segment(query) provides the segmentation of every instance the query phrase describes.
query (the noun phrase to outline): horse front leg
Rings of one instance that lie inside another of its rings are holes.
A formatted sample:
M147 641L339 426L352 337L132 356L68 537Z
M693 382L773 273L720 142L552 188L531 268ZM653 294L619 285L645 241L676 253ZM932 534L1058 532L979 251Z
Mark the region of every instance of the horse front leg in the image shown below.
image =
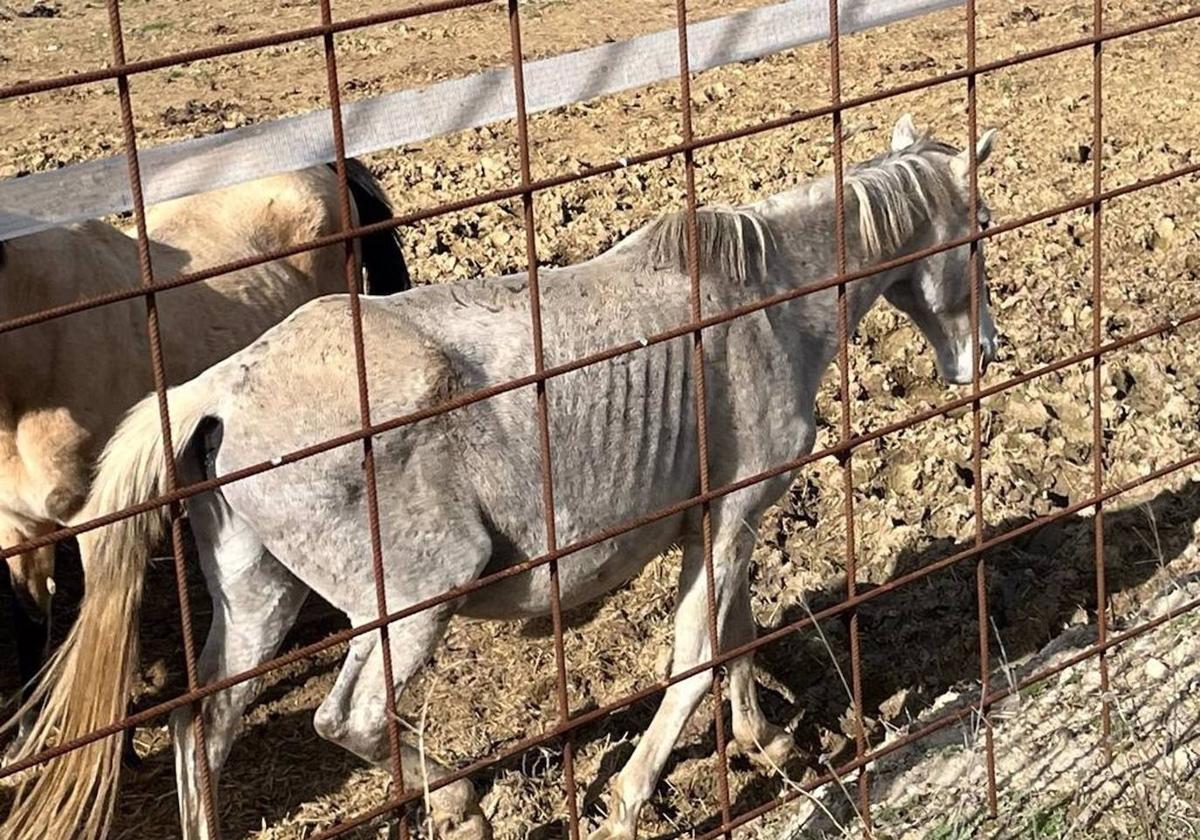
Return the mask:
M650 799L683 729L706 692L710 689L713 677L707 670L667 687L658 710L631 757L614 780L607 819L588 840L633 840L642 806ZM685 541L674 625L674 650L671 673L678 674L712 658L709 631L707 585L702 546L698 536ZM735 532L714 538L714 580L719 633L723 634L737 590L738 563L747 558L753 539Z
M778 771L794 752L794 739L785 729L770 722L759 705L753 665L754 655L750 653L733 660L730 665L729 692L732 714L732 731L737 745L754 761L772 771ZM736 648L754 641L757 631L752 612L747 568L745 568L731 609L728 626L723 643L724 649Z
M34 682L48 652L51 627L51 604L54 587L55 546L53 544L7 558L9 577L14 597L13 630L23 697L27 699L34 686ZM53 529L53 524L33 531L10 529L0 535L0 546L15 545ZM30 709L21 714L17 737L7 754L15 754L23 743L36 717L36 710Z

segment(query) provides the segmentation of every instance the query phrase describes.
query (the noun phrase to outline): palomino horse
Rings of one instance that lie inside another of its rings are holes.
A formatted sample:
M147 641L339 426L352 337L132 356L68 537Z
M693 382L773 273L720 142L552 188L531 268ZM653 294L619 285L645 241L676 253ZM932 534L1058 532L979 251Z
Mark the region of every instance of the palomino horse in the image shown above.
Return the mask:
M204 682L241 672L272 657L311 589L359 624L377 618L360 446L343 446L196 496L189 509L216 615L199 666ZM545 552L536 415L530 387L384 432L374 442L388 610L401 609ZM699 457L689 334L554 378L547 386L560 545L697 494ZM310 303L246 349L169 393L177 459L190 479L218 476L360 427L347 298L331 297ZM712 486L719 486L808 452L814 443L814 393L837 348L835 291L830 288L712 327L705 334ZM362 305L374 417L397 417L530 372L532 355L526 279L516 276L435 286ZM163 520L151 513L81 536L88 591L79 619L36 694L46 705L24 752L82 735L123 716L137 656L137 618L148 549ZM690 320L684 218L678 214L661 218L590 262L544 272L542 314L549 366L668 330ZM833 273L833 185L826 178L740 209L699 211L699 255L707 312L720 312L816 282ZM851 270L968 234L968 154L917 133L907 116L894 127L891 152L852 168L846 175L848 247ZM694 508L572 554L559 569L563 605L580 605L623 583L672 544L683 545L672 668L677 673L711 658L700 515ZM854 282L846 289L852 326L883 296L913 318L935 350L942 376L958 384L973 378L969 248L963 245ZM102 835L110 819L119 769L119 740L110 737L53 760L25 791L4 826L8 839ZM721 646L741 645L753 637L747 571L759 517L790 485L785 475L712 500L711 534ZM437 645L452 614L503 620L545 614L551 606L545 565L396 621L390 630L396 689L400 692ZM378 634L355 637L334 687L314 715L317 732L372 763L388 759L384 671ZM614 786L607 819L592 837L629 839L685 724L711 681L702 673L672 685ZM162 488L163 458L157 406L151 399L134 408L109 444L85 511L96 516L152 498ZM734 737L742 744L781 758L791 739L765 719L758 704L749 656L730 666ZM187 838L205 837L190 713L180 709L172 719L183 830ZM246 681L202 701L209 765L218 773L254 687ZM438 788L429 799L434 823L443 835L483 838L489 831L468 780ZM994 356L995 330L980 294L980 359ZM408 746L402 762L419 787L422 763ZM975 151L985 161L995 134L987 132ZM447 771L425 767L433 780Z
M84 501L95 460L122 415L153 387L143 300L134 299L0 334L0 546L12 546L71 522ZM152 264L157 277L167 277L298 244L339 230L338 193L333 169L323 166L159 204L147 211ZM346 291L342 246L315 250L158 294L157 298L166 373L171 383L183 382L244 346L303 303L319 295ZM94 220L0 243L0 321L140 284L137 241L114 227ZM10 578L18 600L16 634L22 680L35 676L48 639L54 551L53 545L8 559ZM360 246L372 292L387 293L408 288L408 277L395 235L387 233L367 238ZM381 188L363 164L350 160L348 170L356 218L368 223L391 218L391 208Z

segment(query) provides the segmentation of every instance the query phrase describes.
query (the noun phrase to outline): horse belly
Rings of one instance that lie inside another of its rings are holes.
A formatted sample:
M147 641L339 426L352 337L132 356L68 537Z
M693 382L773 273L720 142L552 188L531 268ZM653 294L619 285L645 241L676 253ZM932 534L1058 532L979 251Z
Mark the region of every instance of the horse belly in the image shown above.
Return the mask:
M565 556L558 560L560 600L565 610L589 603L619 587L637 575L650 561L670 548L678 540L683 515L676 515ZM505 620L545 616L552 610L549 564L543 564L528 572L492 583L468 595L458 610L460 614L472 618ZM493 573L500 569L490 568Z

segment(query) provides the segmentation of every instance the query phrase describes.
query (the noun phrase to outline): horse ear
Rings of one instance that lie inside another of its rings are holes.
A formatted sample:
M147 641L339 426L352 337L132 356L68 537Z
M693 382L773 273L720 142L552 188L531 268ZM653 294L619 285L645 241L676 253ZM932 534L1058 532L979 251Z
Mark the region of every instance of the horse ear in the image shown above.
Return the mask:
M901 151L916 142L920 136L910 113L905 113L898 119L893 128L891 138L891 151L896 152Z
M988 158L993 150L997 134L997 130L993 128L988 130L977 140L976 151L976 165L982 165ZM956 155L951 161L951 168L956 177L964 181L969 177L970 158L965 149Z

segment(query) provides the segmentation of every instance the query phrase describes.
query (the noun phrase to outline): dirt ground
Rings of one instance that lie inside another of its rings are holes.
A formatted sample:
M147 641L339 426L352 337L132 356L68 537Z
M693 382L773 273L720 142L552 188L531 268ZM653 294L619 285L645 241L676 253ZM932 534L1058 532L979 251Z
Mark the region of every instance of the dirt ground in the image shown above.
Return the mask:
M310 716L332 684L341 649L275 674L251 712L220 784L224 837L297 840L383 801L389 778L315 737ZM477 759L555 723L553 654L546 621L507 625L458 622L401 705L433 754L456 766ZM854 453L859 589L870 588L973 544L969 414L957 413L880 439ZM1000 128L999 147L979 181L997 223L1085 196L1091 187L1091 50L1083 49L991 74L978 83L980 124ZM873 602L861 612L865 705L875 743L979 684L974 565L966 563ZM985 532L998 534L1091 495L1091 374L1080 364L983 401ZM1003 356L985 378L992 383L1086 349L1091 342L1091 218L1075 211L990 240L985 253ZM1104 48L1104 187L1112 188L1195 162L1200 118L1198 23L1188 23L1109 43ZM1103 340L1114 340L1200 307L1200 179L1191 177L1111 201L1103 211ZM289 45L146 74L132 81L141 144L150 145L305 111L324 103L323 55L319 42ZM1196 452L1200 436L1200 360L1194 327L1185 327L1106 358L1103 397L1105 488L1120 485ZM1093 621L1092 520L1080 515L1030 533L987 555L995 669L1026 667L1063 633L1083 634ZM753 574L756 619L769 629L836 601L844 590L845 535L839 466L827 458L807 469L760 529ZM573 616L566 636L571 706L577 713L609 702L659 678L669 640L676 556L668 554L605 601ZM503 3L338 36L341 79L347 97L369 96L505 63L510 45ZM793 730L801 755L783 771L795 781L848 758L845 625L832 622L767 647L758 658L766 712ZM1112 503L1106 511L1106 560L1114 615L1131 621L1171 583L1200 568L1192 545L1200 512L1200 485L1179 474ZM549 190L536 198L538 256L552 266L587 258L684 200L682 166L668 160ZM534 177L581 169L679 140L678 83L669 82L532 118ZM0 176L44 169L120 151L120 133L112 84L0 102ZM882 306L866 319L852 345L851 419L856 432L874 429L961 395L935 380L932 355L914 329ZM498 125L369 157L403 213L517 182L514 128ZM827 51L819 45L700 74L693 84L696 131L708 134L821 104L828 91ZM99 66L110 60L102 2L0 0L0 83ZM140 58L317 22L314 0L151 2L123 2L128 57ZM732 203L759 198L831 169L830 123L821 119L701 151L697 181L703 203ZM417 224L404 231L406 257L418 283L521 270L525 259L519 207L501 202ZM855 96L964 66L963 11L953 10L843 39L844 96ZM527 55L546 55L671 26L675 5L664 0L531 0L520 7ZM500 838L557 837L566 819L561 752L556 746L508 760L474 778ZM645 837L704 831L717 823L711 709L707 703L686 734L642 823ZM1088 34L1091 2L979 0L979 61L984 62ZM944 85L847 113L848 160L884 150L891 124L906 109L943 139L962 145L966 134L964 83ZM173 762L163 729L148 726L137 734L145 766L126 775L116 837L140 840L174 832ZM579 731L575 771L587 819L601 818L605 788L654 712L653 699ZM153 568L146 624L146 703L168 696L183 684L170 565ZM942 834L905 823L945 805L936 784L924 784L895 811L895 836L966 837L993 831L967 818ZM789 790L789 780L736 758L731 763L735 813ZM1135 814L1129 836L1184 837L1168 810L1143 807L1132 785L1112 793L1110 811ZM1105 25L1120 28L1192 7L1168 0L1108 0ZM343 625L327 607L313 603L288 644L313 642ZM1030 792L1050 789L1037 774L1004 773L1001 801L1044 804ZM795 805L743 833L800 838L806 815ZM1085 804L1069 803L1019 837L1063 837ZM829 381L819 397L820 448L837 440L840 406ZM695 20L763 3L708 0L689 4ZM1049 695L1082 704L1099 689L1082 677ZM1033 730L1004 718L997 741L1010 751ZM395 7L380 0L334 3L338 17ZM907 779L891 766L876 787L891 804ZM1172 668L1197 651L1178 622L1155 634L1189 650ZM1137 675L1150 648L1133 646L1117 670ZM1097 728L1084 719L1070 736L1094 746ZM205 595L197 583L192 598L203 627Z

